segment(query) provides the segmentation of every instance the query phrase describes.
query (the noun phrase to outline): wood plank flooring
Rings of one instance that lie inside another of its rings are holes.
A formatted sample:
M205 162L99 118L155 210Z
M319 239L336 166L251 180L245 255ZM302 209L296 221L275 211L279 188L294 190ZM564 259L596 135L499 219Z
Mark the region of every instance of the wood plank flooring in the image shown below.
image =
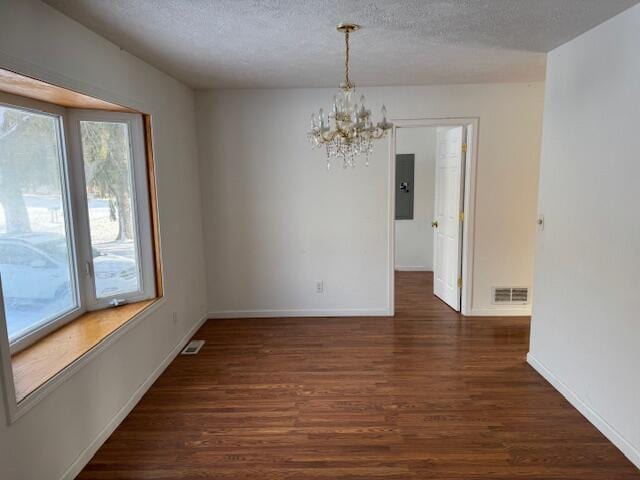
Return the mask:
M190 479L250 480L302 479L308 480L515 479L640 479L639 471L525 362L529 328L529 318L463 318L432 297L432 275L413 271L397 274L396 318L234 319L208 321L195 337L208 341L198 356L178 356L77 478L82 479Z

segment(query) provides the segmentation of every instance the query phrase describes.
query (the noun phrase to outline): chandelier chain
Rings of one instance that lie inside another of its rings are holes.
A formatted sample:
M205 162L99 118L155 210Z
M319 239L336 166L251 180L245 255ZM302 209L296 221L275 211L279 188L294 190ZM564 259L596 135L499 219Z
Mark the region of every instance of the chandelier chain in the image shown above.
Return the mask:
M345 33L345 53L346 51L345 58L345 84L347 88L351 88L351 85L349 77L349 57L350 53L349 38L349 33L348 29Z

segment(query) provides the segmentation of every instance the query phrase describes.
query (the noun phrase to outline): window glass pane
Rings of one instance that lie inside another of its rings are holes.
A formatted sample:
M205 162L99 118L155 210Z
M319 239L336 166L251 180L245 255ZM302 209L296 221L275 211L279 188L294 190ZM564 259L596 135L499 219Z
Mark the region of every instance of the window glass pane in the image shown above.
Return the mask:
M89 121L80 121L83 158L86 181L90 231L93 255L95 289L97 298L104 298L136 292L140 290L136 231L133 212L134 204L132 181L132 159L128 124L124 123Z
M0 105L0 273L2 279L6 318L10 342L72 310L77 304L72 269L72 258L66 219L66 203L63 198L62 161L60 138L60 121L57 117Z

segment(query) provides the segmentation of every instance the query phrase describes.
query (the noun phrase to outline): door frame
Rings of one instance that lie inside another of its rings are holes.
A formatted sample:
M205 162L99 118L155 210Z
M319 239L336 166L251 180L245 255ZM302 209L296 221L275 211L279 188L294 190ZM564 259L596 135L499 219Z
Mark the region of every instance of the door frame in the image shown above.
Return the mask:
M467 146L467 152L464 170L464 193L463 202L464 220L462 226L462 262L461 315L470 315L473 298L473 276L475 227L476 179L479 138L479 117L447 117L445 118L391 119L394 125L389 144L388 192L388 241L389 249L388 256L389 260L388 271L389 312L390 316L395 316L395 194L396 152L397 130L402 128L447 127L461 126L470 129L471 139Z

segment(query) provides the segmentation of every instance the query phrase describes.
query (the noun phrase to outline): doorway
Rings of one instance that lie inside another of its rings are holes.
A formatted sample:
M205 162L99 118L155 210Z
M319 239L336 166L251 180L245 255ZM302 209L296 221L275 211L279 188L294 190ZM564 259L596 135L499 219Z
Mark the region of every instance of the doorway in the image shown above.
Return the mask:
M390 190L392 194L390 228L390 238L392 242L390 272L391 311L395 312L393 293L396 271L410 271L433 272L433 286L424 294L434 295L454 310L465 315L470 311L472 297L473 233L476 152L477 148L478 119L472 118L448 119L396 120L390 150Z
M423 127L419 128L399 128L396 132L396 140L395 223L395 261L394 266L396 271L412 271L433 272L434 250L432 223L435 217L435 182L437 139L438 127Z

